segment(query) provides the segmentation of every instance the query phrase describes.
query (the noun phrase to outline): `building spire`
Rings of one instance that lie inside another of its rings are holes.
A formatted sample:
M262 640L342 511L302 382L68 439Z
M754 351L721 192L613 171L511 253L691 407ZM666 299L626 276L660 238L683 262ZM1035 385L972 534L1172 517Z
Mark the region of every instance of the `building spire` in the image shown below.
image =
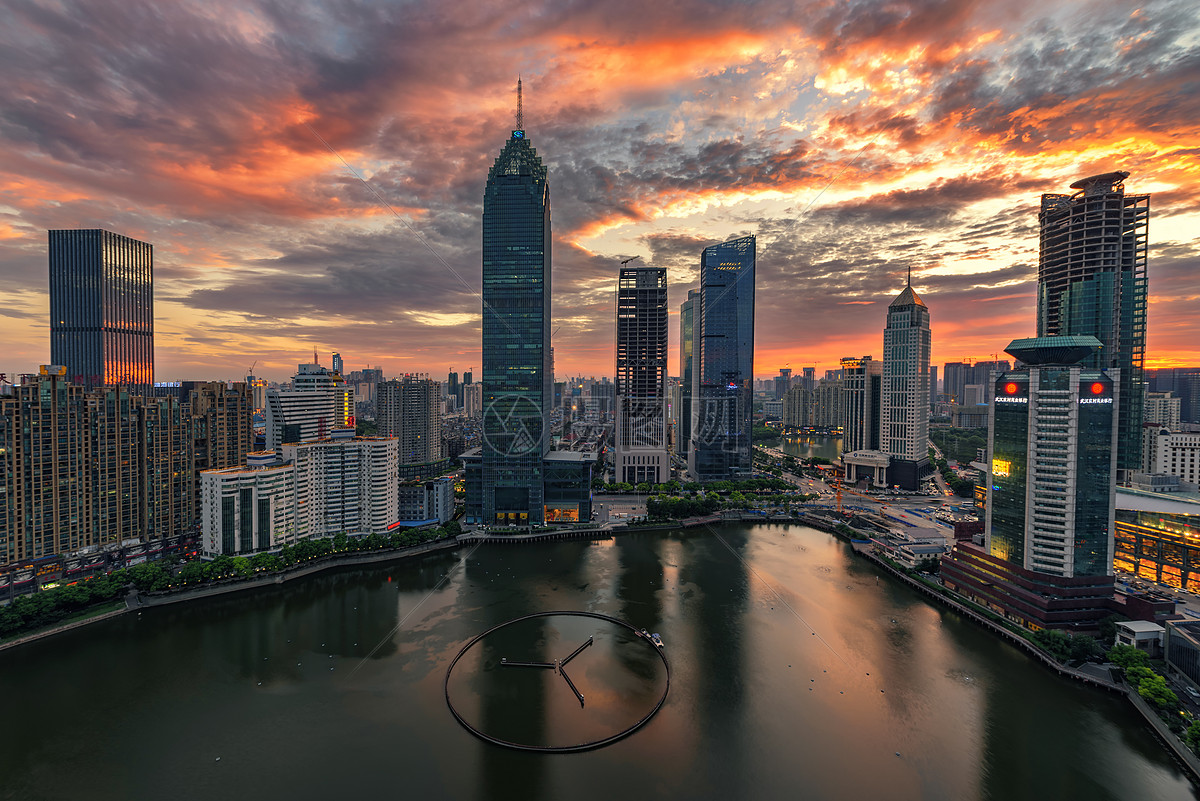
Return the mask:
M519 75L517 89L517 101L516 124L516 129L524 131L523 118L522 95L522 81Z
M907 286L911 288L911 261L908 265L907 276Z

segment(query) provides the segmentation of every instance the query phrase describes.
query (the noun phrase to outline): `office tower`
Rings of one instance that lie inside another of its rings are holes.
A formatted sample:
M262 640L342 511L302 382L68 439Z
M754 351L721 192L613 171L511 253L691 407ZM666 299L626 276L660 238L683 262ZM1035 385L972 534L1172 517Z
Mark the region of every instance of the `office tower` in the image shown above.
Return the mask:
M265 432L265 450L275 451L284 443L293 443L327 438L340 421L338 406L338 388L335 384L333 374L318 364L298 364L298 372L293 378L291 388L286 390L269 389L267 393L267 408Z
M1131 612L1114 597L1113 581L1117 413L1121 380L1115 372L1087 366L1102 343L1092 336L1030 338L1012 341L1006 351L1022 364L1020 368L996 375L990 427L984 548L961 541L941 564L942 583L1034 630L1056 628L1087 633L1096 631L1104 617Z
M441 402L441 384L420 374L406 374L401 378L380 383L377 387L376 414L378 436L398 438L399 444L399 463L403 465L428 464L442 458L441 431L442 425Z
M841 411L842 380L838 378L823 378L818 381L814 394L814 401L815 409L813 417L815 426L829 430L842 428L843 422Z
M255 411L265 411L266 405L266 394L269 383L265 380L252 375L247 375L245 383L249 388L252 407Z
M617 480L635 485L642 482L663 483L670 479L670 464L667 448L667 405L666 390L668 343L667 280L666 268L622 266L619 271L617 297L615 387L616 404L614 464Z
M778 376L774 378L773 385L773 392L775 400L782 400L791 384L791 372L790 368L780 368Z
M92 518L92 460L90 431L84 387L67 382L67 366L43 366L40 375L21 385L11 386L12 394L0 395L0 468L0 566L17 561L70 553L96 544Z
M338 375L345 376L343 360L339 352L334 352L332 355L332 371Z
M939 393L938 388L938 367L935 365L931 365L930 370L930 388L929 403L932 406L938 402L938 397Z
M678 415L678 421L676 454L686 460L691 444L694 340L694 323L695 305L700 295L699 290L689 290L686 299L680 309L680 397Z
M482 342L484 401L482 467L482 507L485 523L541 524L544 520L543 460L550 447L546 418L552 383L550 352L551 252L550 197L547 170L518 122L489 172L484 197L482 232L483 311Z
M701 255L700 292L694 307L692 420L688 470L697 481L726 480L752 472L752 401L754 342L754 297L757 241L752 235L705 248Z
M991 462L986 533L990 553L1036 571L1065 577L1112 574L1116 426L1114 409L1119 403L1119 378L1110 372L1082 365L1102 344L1093 337L1072 336L1016 340L1005 350L1023 363L1023 368L997 376L989 433Z
M330 376L334 391L334 402L335 406L334 423L336 427L343 427L354 428L356 424L356 394L355 387L349 384L341 374L335 371Z
M129 386L135 394L150 395L154 378L152 266L153 246L103 229L49 230L49 251L51 335L51 362L65 366L72 382L88 387L119 384Z
M931 336L929 309L911 287L911 275L908 285L889 305L884 337L880 431L880 449L889 456L888 483L913 491L920 489L921 482L932 470L928 457L929 379Z
M1125 481L1141 463L1141 429L1143 418L1143 360L1146 338L1149 195L1125 194L1123 181L1130 174L1118 171L1082 179L1072 184L1073 194L1043 194L1041 201L1037 331L1039 336L1095 336L1103 347L1086 361L1088 368L1118 368L1120 381L1118 416L1118 480Z
M874 486L886 486L891 457L880 449L880 436L882 408L883 364L865 355L861 358L846 357L841 360L842 372L841 412L843 422L842 457L846 478L853 483L865 478Z
M883 364L869 356L860 358L846 357L841 359L842 375L841 409L843 434L843 453L865 450L879 451L879 423L881 411Z

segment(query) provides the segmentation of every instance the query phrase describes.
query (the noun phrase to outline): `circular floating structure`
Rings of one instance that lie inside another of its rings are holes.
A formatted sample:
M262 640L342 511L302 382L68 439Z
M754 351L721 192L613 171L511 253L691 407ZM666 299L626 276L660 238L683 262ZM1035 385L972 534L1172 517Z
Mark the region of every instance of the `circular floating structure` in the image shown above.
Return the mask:
M651 635L622 620L598 613L575 611L549 611L522 616L497 625L470 639L453 658L445 674L444 691L448 708L459 724L483 741L514 750L542 753L573 753L605 747L630 735L648 723L664 704L670 687L670 665L663 647ZM552 728L575 727L565 744L542 741L547 724ZM464 691L474 689L480 705L475 715L465 710ZM576 619L594 619L607 625L601 630L582 631ZM532 660L530 650L555 649L554 659ZM455 670L468 654L475 658L475 670ZM502 657L477 651L477 646L494 652L503 647L508 652ZM557 626L553 626L555 618L570 619Z

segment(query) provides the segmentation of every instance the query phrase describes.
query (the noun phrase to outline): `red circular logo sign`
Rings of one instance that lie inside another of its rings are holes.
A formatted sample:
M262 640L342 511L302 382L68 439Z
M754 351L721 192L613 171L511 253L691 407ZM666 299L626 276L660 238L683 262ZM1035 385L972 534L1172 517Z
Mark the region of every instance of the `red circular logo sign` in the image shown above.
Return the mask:
M1007 394L1015 394L1018 390L1018 385L1014 382L1010 382L1005 385L1004 389Z
M1091 385L1091 393L1097 395L1103 393L1105 388L1104 383L1096 382Z

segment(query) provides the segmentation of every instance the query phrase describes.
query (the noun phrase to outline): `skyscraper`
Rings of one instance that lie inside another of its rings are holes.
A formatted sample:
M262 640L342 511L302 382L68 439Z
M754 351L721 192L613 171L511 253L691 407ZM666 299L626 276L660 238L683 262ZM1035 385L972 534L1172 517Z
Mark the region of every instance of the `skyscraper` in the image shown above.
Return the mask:
M843 434L842 457L847 479L855 481L865 477L875 486L886 486L891 458L880 450L880 421L882 414L883 363L868 356L860 358L846 357L841 359L842 373L841 409Z
M1149 195L1126 195L1123 184L1128 172L1120 171L1085 178L1072 184L1073 194L1044 194L1041 201L1037 331L1039 336L1095 336L1103 346L1083 362L1088 368L1119 368L1120 387L1118 413L1118 481L1140 468L1143 410L1143 362L1146 334Z
M753 235L705 248L701 255L700 290L694 313L692 418L689 471L697 481L725 480L751 471L752 448L751 439L754 342L754 300L756 257L756 241Z
M689 290L687 297L680 309L680 400L677 412L678 429L676 433L677 455L686 459L691 443L694 339L694 317L695 303L699 296L699 290Z
M103 229L49 230L49 282L51 327L51 361L67 367L67 376L75 383L89 387L119 384L129 386L135 394L150 395L154 378L152 265L153 246Z
M291 389L285 390L270 389L267 393L265 436L265 449L277 452L282 444L328 438L340 421L338 403L341 394L331 372L316 363L298 365L298 373L293 377Z
M551 288L551 211L547 169L525 135L518 112L518 124L490 170L485 190L482 226L482 347L484 399L482 454L482 520L489 523L541 524L545 505L543 463L550 441L546 422L552 390L550 342Z
M929 309L913 289L910 278L908 285L889 305L884 338L880 432L880 449L891 457L888 473L888 483L910 490L918 490L924 477L932 471L928 458L929 380L931 337Z
M616 337L616 392L615 459L617 481L635 484L642 482L661 483L670 479L670 464L667 452L666 427L666 390L668 342L667 285L666 269L653 267L621 267L618 278Z

